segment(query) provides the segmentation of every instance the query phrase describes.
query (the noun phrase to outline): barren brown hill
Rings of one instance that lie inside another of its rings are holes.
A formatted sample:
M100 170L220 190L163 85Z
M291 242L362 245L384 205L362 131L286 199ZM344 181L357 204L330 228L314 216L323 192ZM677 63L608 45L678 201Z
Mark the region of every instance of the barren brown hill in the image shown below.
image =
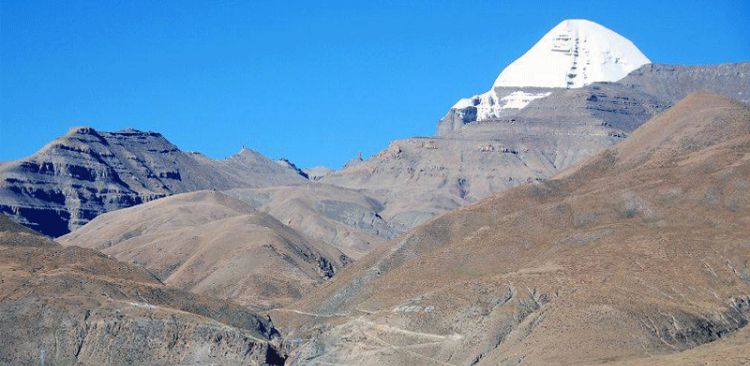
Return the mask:
M735 333L725 337L718 341L712 342L681 352L677 352L654 356L628 360L612 363L613 365L622 366L681 366L692 365L696 366L715 365L746 365L750 364L750 352L748 351L750 343L750 329L746 326Z
M38 247L55 247L60 245L57 243L21 225L14 222L7 216L0 214L0 241L3 245L8 247L15 246Z
M193 292L231 300L243 304L267 307L278 307L300 298L305 290L327 279L348 260L341 252L327 245L307 239L267 214L253 210L248 204L219 192L200 191L171 196L133 207L107 213L99 216L80 229L60 238L62 245L77 245L99 250L122 261L140 265L152 272L168 285Z
M292 364L527 364L680 363L717 360L712 350L726 352L719 360L727 365L747 362L747 326L750 310L750 111L747 105L714 95L693 94L639 128L630 138L551 180L519 187L433 220L413 230L401 240L384 245L290 308L271 313L290 343L303 343L293 355Z
M65 365L138 364L280 364L284 361L273 344L278 334L267 319L237 305L168 288L144 269L116 261L94 250L77 247L63 247L23 228L0 214L0 343L0 364L27 365L48 364ZM43 241L50 245L37 245Z
M304 185L250 189L242 188L225 191L226 194L247 202L256 209L267 213L306 236L334 246L353 259L359 258L381 243L396 236L401 230L393 227L380 216L384 208L382 203L356 190L312 182Z

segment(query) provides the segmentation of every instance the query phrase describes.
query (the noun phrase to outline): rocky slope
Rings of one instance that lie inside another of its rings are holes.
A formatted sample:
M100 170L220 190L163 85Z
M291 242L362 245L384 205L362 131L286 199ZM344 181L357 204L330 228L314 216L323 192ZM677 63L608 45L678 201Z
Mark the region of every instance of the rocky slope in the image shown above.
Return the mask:
M99 216L80 229L59 238L60 243L96 249L121 261L139 265L149 270L167 285L196 293L232 300L240 304L269 308L278 307L300 298L304 292L327 279L348 262L348 258L339 251L327 245L306 238L267 214L253 210L248 204L218 192L199 191L171 196L136 206L107 213Z
M182 152L158 133L129 130L114 132L101 132L88 127L78 127L52 142L30 157L0 165L0 212L10 216L15 220L48 236L60 236L84 224L101 213L134 205L177 193L206 189L226 189L238 187L256 187L285 184L298 184L306 180L292 168L275 162L247 149L225 160L213 160L199 154Z
M650 364L650 360L667 363L686 357L691 361L710 359L702 347L730 352L724 360L741 360L746 348L741 346L750 314L750 156L750 107L709 93L690 96L639 128L626 140L547 181L525 185L439 217L411 231L403 238L380 247L297 304L271 314L289 340L303 344L294 352L292 364L354 363L359 364L597 364L617 361Z
M750 364L750 354L747 350L750 343L750 327L745 326L740 330L721 339L721 340L708 343L688 350L661 355L614 362L610 363L613 365L642 366L673 366L696 365L745 365Z
M254 189L243 188L230 190L223 192L246 202L256 209L265 212L304 235L332 246L342 251L350 258L357 259L386 240L391 239L401 232L398 228L393 227L380 216L384 208L380 202L358 191L325 184L312 183L304 185L275 187Z
M19 365L45 364L66 365L137 364L205 364L248 365L283 364L284 359L277 350L278 334L269 320L237 305L168 288L146 270L116 261L93 250L76 247L63 247L23 228L0 213L0 328L0 363ZM48 243L40 247L39 242Z
M551 144L542 137L533 137L531 131L524 135L514 135L506 140L492 139L470 139L415 138L395 141L384 151L360 164L326 176L322 182L354 189L359 189L383 203L384 209L381 215L397 231L404 231L435 216L487 196L492 193L554 174L555 168L550 158L530 149L541 144ZM578 140L578 150L574 153L584 156L600 150L607 145L596 140L583 136ZM556 148L553 141L549 149Z

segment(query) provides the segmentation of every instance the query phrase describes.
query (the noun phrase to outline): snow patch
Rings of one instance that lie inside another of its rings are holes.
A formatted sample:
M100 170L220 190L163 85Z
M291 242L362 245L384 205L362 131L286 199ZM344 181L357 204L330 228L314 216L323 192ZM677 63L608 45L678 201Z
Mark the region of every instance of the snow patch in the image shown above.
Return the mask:
M505 103L502 109L522 109L532 101L538 99L545 97L551 94L551 92L537 93L528 93L521 91L516 91L500 99Z
M486 120L499 117L501 111L508 109L522 109L528 105L531 101L545 97L551 94L551 92L533 93L526 92L519 90L504 96L500 98L494 89L485 93L468 98L461 99L451 108L456 109L463 109L469 107L476 107L477 111L477 120Z
M432 313L434 310L434 306L427 306L423 307L418 305L406 305L402 306L398 306L391 311L394 313L417 313L421 312L428 313Z
M134 302L129 302L130 305L136 307L143 308L147 309L152 310L156 308L156 306L151 304L146 303Z

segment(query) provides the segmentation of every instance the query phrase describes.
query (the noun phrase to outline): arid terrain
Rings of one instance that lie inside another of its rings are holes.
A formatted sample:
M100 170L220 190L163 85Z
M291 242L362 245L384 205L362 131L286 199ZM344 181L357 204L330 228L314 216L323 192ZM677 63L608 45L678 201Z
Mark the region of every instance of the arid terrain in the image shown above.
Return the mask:
M599 364L617 361L650 364L650 355L660 362L698 361L717 356L708 347L725 352L720 359L740 364L750 357L742 344L750 311L750 202L750 107L715 95L697 93L640 127L626 140L547 181L523 186L432 220L374 252L300 302L271 314L284 334L305 343L293 355L293 364L551 364Z
M562 20L502 71L488 91L460 99L438 120L434 135L399 138L377 146L373 156L358 155L339 168L298 166L287 158L273 159L243 146L239 152L221 160L179 148L159 132L130 129L111 131L76 126L27 157L0 163L0 365L750 365L750 62L703 65L654 64L632 41L604 26L584 19ZM274 133L287 128L270 116L248 113L254 123L272 123ZM335 125L294 115L317 130Z
M283 364L283 359L277 348L279 335L269 319L250 309L213 298L198 296L168 287L144 269L116 261L94 250L77 247L63 247L12 222L4 216L0 216L0 321L3 330L0 334L0 363L9 365L32 364L181 364L192 365L216 363L227 364Z
M99 250L119 260L139 265L151 272L167 285L197 293L232 300L241 304L269 308L282 306L300 298L306 289L329 278L348 261L347 257L335 249L305 238L267 214L255 211L247 204L218 192L198 191L173 196L99 216L83 228L60 238L62 245L75 245Z

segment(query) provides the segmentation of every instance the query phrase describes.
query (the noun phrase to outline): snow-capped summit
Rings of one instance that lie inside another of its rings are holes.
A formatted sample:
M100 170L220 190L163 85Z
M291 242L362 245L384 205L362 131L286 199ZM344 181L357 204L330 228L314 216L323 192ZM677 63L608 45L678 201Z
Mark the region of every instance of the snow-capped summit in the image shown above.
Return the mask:
M549 31L528 51L503 70L492 87L537 87L560 88L576 88L600 81L617 81L636 69L651 62L632 42L608 28L591 21L580 19L571 19L563 21Z
M579 88L595 82L617 81L650 61L633 43L611 30L591 21L579 19L569 19L561 22L553 28L522 56L505 68L496 79L491 89L487 92L459 100L451 109L463 124L478 121L497 119L523 109L532 101L549 96L555 88Z

